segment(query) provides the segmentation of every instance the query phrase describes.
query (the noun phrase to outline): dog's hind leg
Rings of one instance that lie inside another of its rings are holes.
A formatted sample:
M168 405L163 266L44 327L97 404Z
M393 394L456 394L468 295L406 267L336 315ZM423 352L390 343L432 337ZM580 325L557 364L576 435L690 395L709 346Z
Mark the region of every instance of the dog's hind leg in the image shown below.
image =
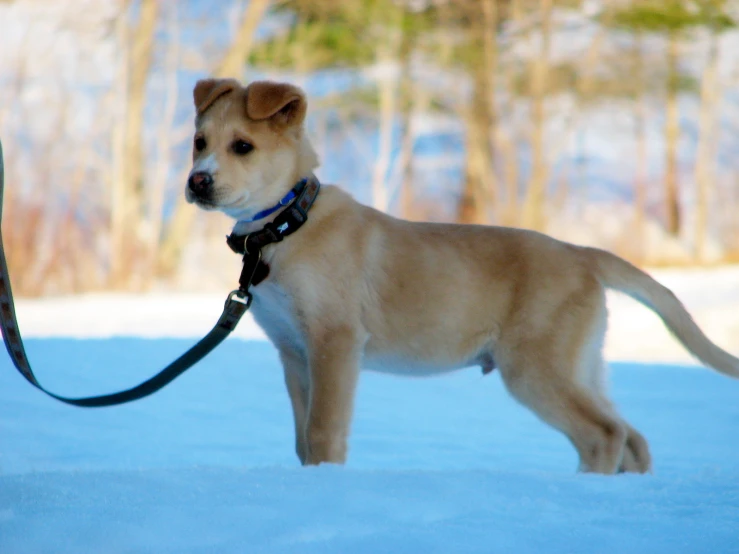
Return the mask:
M543 420L564 433L578 450L581 471L611 474L616 472L621 464L628 435L627 427L608 405L583 380L582 366L588 351L589 340L604 316L605 300L602 288L595 282L584 281L576 290L556 304L550 304L547 315L535 317L525 315L534 311L522 306L518 313L524 314L501 340L496 356L504 382L514 397L532 410Z
M627 436L623 458L618 471L623 472L646 473L651 471L652 465L648 442L636 429L619 415L607 392L606 376L607 372L606 365L599 350L589 357L587 370L591 372L587 384L595 395L599 396L601 404L609 409L614 417L620 418L627 431Z
M619 472L646 473L651 472L652 466L651 456L648 443L644 437L634 428L628 422L624 422L627 429L627 439L622 462L619 468Z
M552 367L527 365L514 372L502 365L501 370L505 384L514 397L533 411L543 420L564 433L570 440L578 451L581 471L612 474L617 471L621 462L627 437L627 429L620 419L611 415L609 411L600 405L598 397L576 382L559 379Z
M589 338L585 343L580 358L580 367L577 373L581 384L590 389L594 395L598 397L600 405L611 412L612 417L619 419L625 427L627 432L627 437L622 461L618 468L618 472L628 472L645 473L651 470L651 457L648 444L645 438L619 414L608 393L608 368L603 357L603 346L607 324L606 306L602 303L590 331Z

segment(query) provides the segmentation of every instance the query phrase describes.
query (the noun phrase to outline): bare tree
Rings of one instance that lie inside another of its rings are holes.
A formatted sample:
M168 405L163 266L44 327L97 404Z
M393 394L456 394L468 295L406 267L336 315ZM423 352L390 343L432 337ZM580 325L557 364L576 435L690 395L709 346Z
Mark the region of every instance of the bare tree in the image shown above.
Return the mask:
M546 158L544 142L545 122L546 122L545 105L549 66L552 26L552 0L540 0L539 7L541 43L539 55L532 61L531 68L532 74L531 79L532 87L531 110L531 135L532 169L524 205L523 218L524 225L534 230L544 230L546 224L545 213L546 189L548 178L548 168Z
M701 88L701 102L699 118L699 139L697 149L695 169L695 180L697 187L696 199L695 238L695 258L699 263L706 262L707 247L709 200L710 193L715 180L715 171L714 166L716 134L716 115L720 97L718 73L719 47L718 35L712 33L709 39L708 58L704 67Z
M146 88L151 68L159 8L157 0L141 0L138 21L131 34L128 29L129 1L124 0L116 24L120 62L118 86L121 101L118 107L122 128L113 128L114 158L113 195L111 205L111 259L110 284L115 287L125 287L131 274L130 268L135 264L140 247L139 237L143 216L143 201L145 162L143 146L144 114L147 98Z
M374 208L387 212L389 203L387 181L393 146L393 132L398 110L398 103L400 74L399 57L402 38L400 26L396 24L384 31L386 35L378 42L377 51L377 62L380 73L377 79L379 106L378 152L373 169L372 184L372 195ZM402 16L400 10L395 10L397 20Z
M667 88L665 110L665 170L664 183L666 226L667 232L674 236L679 236L681 228L681 221L679 187L678 149L680 136L680 118L678 100L678 90L679 72L678 63L680 54L678 37L676 31L670 31L667 38Z
M643 33L638 29L635 35L633 56L634 64L634 77L635 83L634 92L635 102L634 123L636 158L636 164L634 180L634 213L635 235L639 237L637 254L639 261L644 261L646 257L646 242L648 238L646 232L647 202L648 168L647 127L647 110L646 101Z
M457 217L459 221L467 223L490 223L491 210L496 201L496 176L493 159L495 148L494 142L496 121L495 96L495 78L498 62L497 36L498 32L498 4L495 0L465 3L471 37L470 46L483 54L472 62L469 69L472 82L471 98L462 115L465 127L465 145L466 151L463 186Z
M270 0L249 0L235 36L220 62L214 70L214 75L218 77L228 77L241 78L244 70L245 64L251 50L257 28L264 17L270 4Z
M144 286L150 286L158 270L158 253L164 221L164 209L166 184L169 180L171 170L174 164L173 155L174 148L188 138L190 134L189 126L176 126L176 113L180 98L178 83L178 73L181 62L181 39L179 35L179 18L176 4L172 3L167 7L166 16L168 39L160 73L162 81L163 95L161 110L161 118L156 127L155 138L156 162L153 167L151 180L146 197L146 227L142 238L145 242L146 264ZM180 183L185 180L184 168L180 173Z
M245 64L253 45L254 35L270 4L269 0L250 0L244 12L236 35L232 41L230 46L214 70L214 75L222 77L242 77ZM158 263L159 272L163 275L171 275L176 269L180 259L182 251L188 240L190 230L195 219L196 213L195 209L185 201L183 194L178 199L173 213L168 222L159 252Z

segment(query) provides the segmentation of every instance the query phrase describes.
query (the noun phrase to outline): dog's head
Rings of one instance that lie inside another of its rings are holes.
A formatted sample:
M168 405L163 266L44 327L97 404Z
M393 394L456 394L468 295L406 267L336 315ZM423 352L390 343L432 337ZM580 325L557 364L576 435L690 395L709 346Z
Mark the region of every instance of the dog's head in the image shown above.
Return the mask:
M186 199L205 209L218 210L238 219L251 217L255 213L277 203L295 183L318 165L316 156L304 135L303 127L307 106L305 95L300 89L289 84L260 81L254 82L245 88L233 79L208 79L199 81L194 88L194 101L197 113L193 149L193 164L185 191Z

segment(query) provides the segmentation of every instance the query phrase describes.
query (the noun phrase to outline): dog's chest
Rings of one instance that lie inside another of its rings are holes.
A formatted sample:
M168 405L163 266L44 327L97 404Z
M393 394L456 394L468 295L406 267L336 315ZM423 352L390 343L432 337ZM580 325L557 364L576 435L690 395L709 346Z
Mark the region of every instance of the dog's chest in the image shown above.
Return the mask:
M298 320L295 316L293 301L287 291L277 283L268 280L251 289L254 297L251 310L255 320L263 329L272 342L276 344L287 342L293 345L302 345L302 337Z

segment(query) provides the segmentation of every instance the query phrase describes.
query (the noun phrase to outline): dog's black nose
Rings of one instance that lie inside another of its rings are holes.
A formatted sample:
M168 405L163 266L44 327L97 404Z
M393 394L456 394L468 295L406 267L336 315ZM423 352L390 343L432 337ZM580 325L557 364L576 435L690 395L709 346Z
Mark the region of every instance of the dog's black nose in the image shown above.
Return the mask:
M204 172L197 172L190 175L188 182L188 185L192 193L201 197L208 193L213 183L213 179L210 173Z

